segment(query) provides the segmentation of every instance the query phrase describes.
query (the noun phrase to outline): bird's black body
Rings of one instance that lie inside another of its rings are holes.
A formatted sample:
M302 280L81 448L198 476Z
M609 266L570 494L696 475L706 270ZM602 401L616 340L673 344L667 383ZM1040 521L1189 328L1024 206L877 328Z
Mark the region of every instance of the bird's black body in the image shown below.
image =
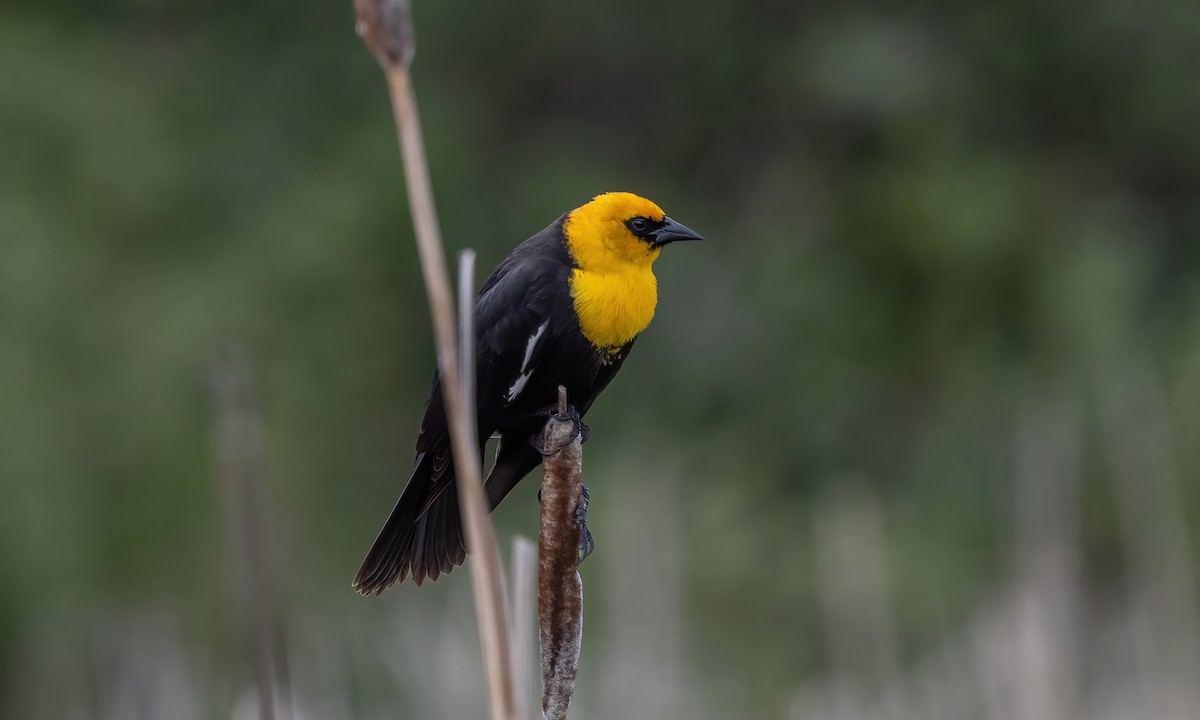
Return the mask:
M539 465L542 457L529 443L530 437L542 432L548 410L556 405L558 385L565 386L570 400L582 417L619 369L633 344L632 340L614 352L598 350L582 333L572 303L569 279L575 264L564 242L564 216L517 247L484 282L473 307L477 349L476 403L481 456L487 439L498 433L500 437L495 463L484 485L490 510L497 506L520 479ZM415 582L436 578L464 562L465 552L449 437L439 377L435 374L416 448L415 466L405 488L356 575L354 587L363 594L378 593L411 574Z

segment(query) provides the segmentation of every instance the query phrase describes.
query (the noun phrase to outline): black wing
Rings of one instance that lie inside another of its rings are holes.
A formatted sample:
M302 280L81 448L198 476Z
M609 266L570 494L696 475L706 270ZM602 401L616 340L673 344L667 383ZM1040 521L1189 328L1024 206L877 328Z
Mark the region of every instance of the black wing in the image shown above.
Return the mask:
M567 280L571 262L561 240L561 218L514 250L484 283L475 302L477 388L476 401L480 449L506 417L511 399L520 393L525 383L570 326L571 308ZM354 586L362 593L378 593L410 573L417 584L451 570L465 558L456 492L444 492L455 482L439 375L435 372L417 445L417 458L407 484L355 576Z
M476 404L478 437L481 447L505 419L509 404L516 398L563 331L560 304L567 300L567 275L569 268L553 258L519 257L515 254L509 258L520 261L502 264L485 284L476 301L474 312L476 331ZM433 382L416 450L431 456L431 489L424 503L427 507L452 483L449 435L438 374Z

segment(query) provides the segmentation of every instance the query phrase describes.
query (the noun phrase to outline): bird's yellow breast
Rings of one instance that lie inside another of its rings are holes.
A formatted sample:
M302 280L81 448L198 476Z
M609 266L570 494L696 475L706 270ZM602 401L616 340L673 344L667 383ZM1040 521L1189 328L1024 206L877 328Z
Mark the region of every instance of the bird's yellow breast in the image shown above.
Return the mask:
M657 299L657 283L651 267L662 250L645 239L632 233L625 222L638 217L659 221L666 217L661 209L649 201L628 193L606 193L568 214L563 225L564 243L575 263L569 282L574 308L582 333L607 358L614 358L617 350L632 340L647 327L654 315Z
M616 272L600 273L574 268L570 280L570 288L576 314L584 336L600 350L611 354L633 339L647 327L653 318L657 301L657 281L648 264L641 266L627 266Z

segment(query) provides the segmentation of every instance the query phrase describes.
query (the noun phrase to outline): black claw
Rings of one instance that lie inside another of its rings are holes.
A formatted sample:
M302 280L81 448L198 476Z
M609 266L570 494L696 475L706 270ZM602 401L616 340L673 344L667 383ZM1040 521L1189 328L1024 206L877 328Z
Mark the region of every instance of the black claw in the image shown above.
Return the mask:
M577 512L581 530L580 539L580 553L579 562L580 564L593 552L595 545L592 535L586 524L586 515L590 494L586 486L582 486L582 494Z
M584 524L581 535L579 565L593 552L595 545L592 534L588 528Z
M582 421L580 415L574 406L568 406L567 412L562 414L549 410L538 411L537 415L547 415L552 419L571 422L573 426L572 433L560 447L549 449L544 446L544 427L541 432L530 435L528 441L532 448L543 456L549 456L554 454L563 447L569 444L577 437L581 437L581 443L586 441L590 430Z

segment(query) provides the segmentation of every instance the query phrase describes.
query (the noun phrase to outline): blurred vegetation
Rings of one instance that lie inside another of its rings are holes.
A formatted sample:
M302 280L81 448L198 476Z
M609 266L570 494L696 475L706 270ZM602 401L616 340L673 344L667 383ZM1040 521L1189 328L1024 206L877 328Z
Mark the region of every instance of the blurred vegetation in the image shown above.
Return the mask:
M1014 427L1023 399L1065 394L1091 419L1095 379L1142 361L1161 385L1173 427L1186 518L1200 520L1200 281L1200 88L1200 13L1192 0L991 5L618 2L589 5L546 3L416 3L419 48L415 72L444 232L451 248L475 247L485 268L559 215L600 192L620 188L649 196L711 241L669 250L659 263L658 319L592 415L586 463L598 552L635 522L656 522L642 490L670 476L671 494L650 493L677 509L685 673L716 707L777 715L798 682L823 667L811 520L830 493L849 483L881 498L902 655L919 658L1010 574ZM98 632L162 613L176 624L194 664L214 671L209 701L229 704L248 674L240 657L204 380L213 357L232 342L248 349L258 370L288 618L379 625L390 611L435 617L467 593L465 572L420 591L402 586L373 601L353 597L348 582L406 476L434 355L382 76L354 34L350 2L119 2L8 3L0 11L0 670L0 708L28 718L60 712L37 688L97 685L88 668ZM1084 420L1082 538L1089 593L1104 599L1118 583L1124 563L1101 435ZM497 514L502 539L535 528L534 487L523 487ZM352 697L397 697L366 654L353 662ZM590 614L588 644L616 619ZM590 588L603 587L598 559L583 567Z

